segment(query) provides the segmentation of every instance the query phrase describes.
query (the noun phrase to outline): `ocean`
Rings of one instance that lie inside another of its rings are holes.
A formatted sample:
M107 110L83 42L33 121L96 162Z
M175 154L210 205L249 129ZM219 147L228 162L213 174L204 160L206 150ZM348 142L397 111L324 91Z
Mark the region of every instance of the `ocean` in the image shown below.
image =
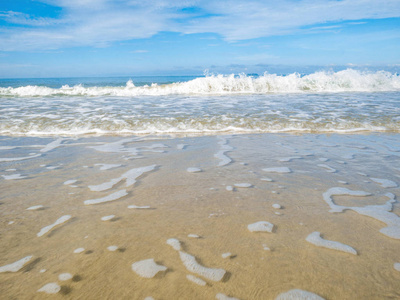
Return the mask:
M202 77L173 77L87 78L28 79L0 80L0 135L42 136L55 135L94 135L155 134L215 134L283 132L340 133L363 132L400 132L400 76L385 71L365 72L348 69L337 72L318 72L306 75L301 75L296 73L284 75L271 74L255 75L210 75Z
M90 78L0 79L0 298L8 299L179 299L319 299L336 300L371 299L400 299L400 207L398 202L400 177L400 75L384 71L370 72L348 69L343 71L300 74L228 75Z

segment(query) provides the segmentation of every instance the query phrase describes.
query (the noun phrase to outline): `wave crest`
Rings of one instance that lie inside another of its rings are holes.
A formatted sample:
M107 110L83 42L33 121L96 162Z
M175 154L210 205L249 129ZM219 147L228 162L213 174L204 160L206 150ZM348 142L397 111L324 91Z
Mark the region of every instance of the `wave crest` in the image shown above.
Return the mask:
M255 77L243 75L214 75L198 78L185 82L178 82L160 85L155 83L150 85L136 86L131 79L123 86L116 87L104 86L85 87L81 84L72 86L64 85L60 88L52 88L44 86L28 86L0 88L0 96L7 97L58 96L115 96L130 97L146 95L156 96L160 95L209 95L245 94L288 93L309 93L366 92L400 91L400 76L386 71L368 72L363 72L351 69L337 72L330 72L322 71L303 76L297 73L293 73L285 76L265 73L261 76Z

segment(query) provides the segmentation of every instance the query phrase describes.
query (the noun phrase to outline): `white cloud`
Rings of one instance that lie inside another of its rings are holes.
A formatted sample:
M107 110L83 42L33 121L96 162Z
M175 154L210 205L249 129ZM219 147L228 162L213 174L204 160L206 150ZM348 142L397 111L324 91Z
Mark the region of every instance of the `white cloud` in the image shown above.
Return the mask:
M43 0L41 1L61 8L60 18L35 18L19 12L0 12L0 18L10 24L23 26L4 26L0 31L0 50L7 51L50 49L57 49L66 47L85 46L104 47L114 42L142 38L148 38L162 31L170 31L188 34L195 33L216 33L226 40L235 41L278 35L292 34L304 31L313 32L310 26L333 30L331 22L351 21L356 23L360 20L396 17L400 17L400 0L344 0L340 1L326 0L286 0L280 1L246 0L179 0L175 1L159 0L149 1L127 0Z

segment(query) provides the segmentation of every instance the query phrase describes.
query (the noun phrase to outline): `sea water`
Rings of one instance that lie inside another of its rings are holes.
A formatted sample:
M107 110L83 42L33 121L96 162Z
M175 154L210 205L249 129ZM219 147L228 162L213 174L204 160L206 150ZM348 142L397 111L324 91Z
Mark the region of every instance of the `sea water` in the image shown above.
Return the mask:
M363 72L349 69L337 72L318 72L306 75L294 74L280 75L266 73L260 76L234 75L212 75L201 77L144 77L122 78L28 79L0 80L0 135L28 135L26 136L105 134L117 135L130 134L201 134L280 132L338 132L342 133L357 132L400 132L400 76L385 71L371 72Z

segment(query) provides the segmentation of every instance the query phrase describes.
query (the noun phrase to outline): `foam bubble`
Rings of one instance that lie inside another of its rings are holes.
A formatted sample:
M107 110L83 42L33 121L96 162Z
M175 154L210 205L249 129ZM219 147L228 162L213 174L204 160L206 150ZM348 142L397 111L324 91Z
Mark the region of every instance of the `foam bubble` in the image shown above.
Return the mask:
M302 159L302 157L301 157L295 156L297 157L290 157L282 158L277 161L281 162L290 162L295 159Z
M56 283L49 283L40 288L37 292L43 292L49 294L54 294L58 293L61 289L61 287Z
M131 209L151 209L151 207L149 206L140 206L134 205L130 205L126 208Z
M59 138L57 140L53 141L48 144L43 148L40 151L40 152L45 153L50 151L60 146L64 140L66 140L67 139Z
M114 215L107 215L109 216L105 216L101 217L102 222L103 221L107 221L111 220L116 216Z
M89 200L85 200L84 203L86 205L90 205L97 204L114 201L119 199L127 195L129 195L128 194L125 189L118 191L111 194L105 197L96 199Z
M0 267L0 273L7 272L16 272L23 268L24 265L31 260L33 256L27 256L13 263L3 266Z
M181 250L181 245L180 241L174 238L171 238L167 240L167 244L173 247L174 250L179 251Z
M188 237L191 238L200 238L200 236L196 234L189 234Z
M20 174L13 174L11 175L2 175L2 177L6 180L14 180L26 178L28 176L23 176Z
M203 280L199 278L189 274L185 277L188 279L188 280L193 282L201 286L206 286L207 283Z
M114 168L116 168L122 166L121 164L95 164L95 166L100 166L100 170L108 170Z
M225 153L234 149L231 146L227 145L227 139L220 137L219 136L220 142L217 143L220 145L220 151L219 151L215 154L214 155L215 158L220 159L220 161L218 164L218 166L224 166L230 163L231 163L232 159L228 156Z
M253 186L252 184L248 183L238 183L234 184L235 187L242 188L249 188Z
M221 281L224 276L226 272L226 271L222 269L208 268L203 266L198 263L197 262L195 257L187 253L180 251L179 250L179 254L182 261L187 270L194 273L213 281Z
M78 254L83 252L86 250L83 248L78 248L74 250L73 253Z
M390 180L386 179L374 178L369 178L373 181L380 184L382 187L387 188L393 188L399 186L396 183Z
M116 251L117 249L118 251L118 246L112 245L113 246L108 246L107 249L112 252Z
M142 277L147 278L153 278L158 272L167 270L167 267L155 263L154 259L147 259L145 260L139 261L132 264L132 270L137 274Z
M321 297L314 293L298 289L294 289L287 292L283 293L282 293L275 298L275 300L323 300L325 299Z
M327 172L334 173L337 171L337 170L325 164L318 164L318 166L323 168L327 170Z
M268 232L272 233L274 226L273 224L266 221L261 221L251 224L248 225L248 230L252 232Z
M72 217L69 215L65 215L54 221L56 222L52 224L45 227L41 229L39 233L37 233L37 236L40 237L42 236L53 229L55 227L59 225L64 223L70 219Z
M234 297L230 297L224 294L220 293L219 292L216 296L216 299L221 300L239 300L239 299Z
M69 185L73 184L77 182L77 180L68 180L63 183L65 185Z
M394 263L394 269L398 271L400 271L400 263Z
M271 173L290 173L292 172L290 168L284 167L274 167L272 168L266 168L262 169L263 171Z
M307 236L306 241L316 246L340 251L352 254L357 255L357 251L351 247L342 243L334 241L326 240L320 237L320 232L314 232Z
M145 173L154 170L156 167L156 165L153 165L149 166L137 168L132 169L124 173L118 178L111 179L109 182L103 183L99 185L92 185L88 188L92 191L104 191L110 189L116 184L125 179L126 181L126 187L132 186L132 185L136 183L136 179Z
M194 167L189 167L191 168L187 168L187 172L191 173L202 172L202 169Z
M36 155L24 157L10 158L0 158L0 162L7 162L18 161L30 159L41 156L41 154L38 154Z
M60 281L66 281L72 279L73 276L69 273L62 273L61 275L60 273L58 277Z
M344 210L349 209L354 211L362 215L368 216L375 219L380 221L386 223L387 227L381 229L380 232L385 235L392 238L396 239L400 239L400 217L393 213L391 211L393 207L393 203L395 202L395 195L391 193L387 193L384 195L390 199L385 204L379 205L370 205L363 207L348 207L344 206L336 205L331 197L335 195L365 196L369 195L371 194L361 191L353 191L343 188L336 187L330 189L323 194L323 198L330 207L331 208L330 212L341 212Z
M27 210L38 210L43 208L45 206L41 205L35 205L37 206L32 206L26 209Z
M265 177L261 178L260 180L269 182L273 182L273 179Z

